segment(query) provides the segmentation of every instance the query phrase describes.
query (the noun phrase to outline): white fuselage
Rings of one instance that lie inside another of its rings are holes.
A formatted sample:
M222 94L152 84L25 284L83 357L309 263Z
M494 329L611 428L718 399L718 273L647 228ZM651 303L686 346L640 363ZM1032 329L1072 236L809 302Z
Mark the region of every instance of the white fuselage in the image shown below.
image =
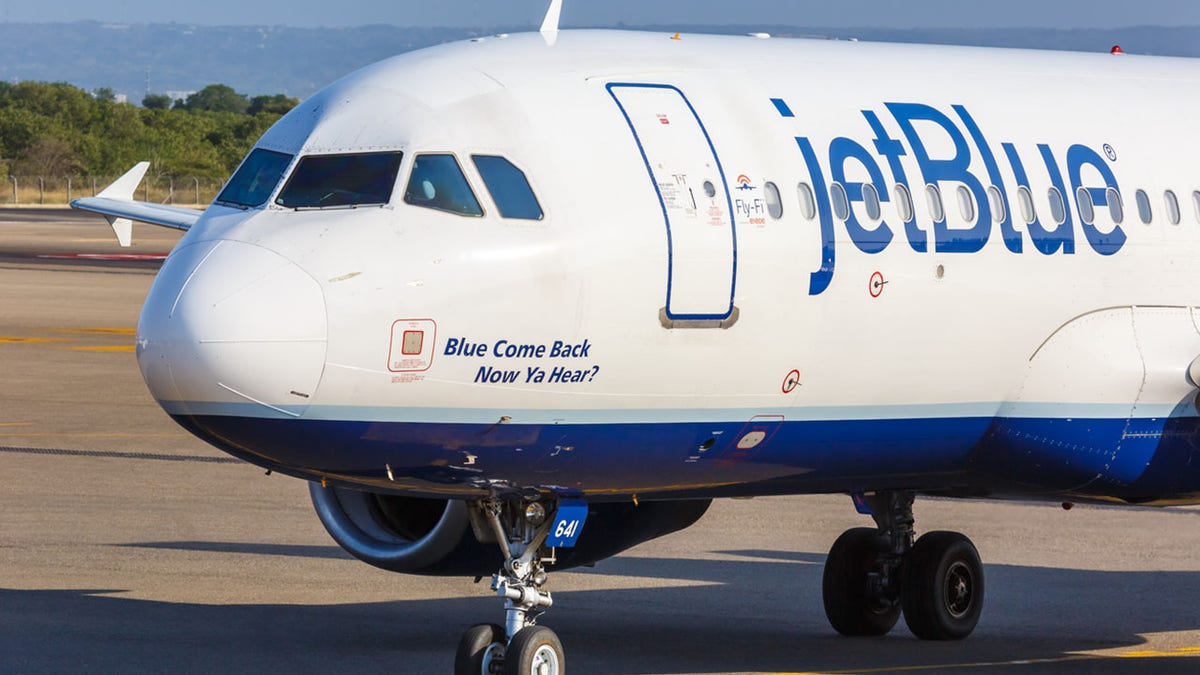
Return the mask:
M1188 161L1200 137L1189 115L1200 103L1193 60L816 41L565 31L552 46L535 34L448 45L390 59L346 77L296 107L256 147L292 156L392 151L403 153L391 201L383 206L296 210L275 203L287 172L265 206L241 210L215 203L187 234L161 272L140 319L140 362L153 392L167 409L225 448L294 473L423 494L470 492L485 482L616 495L634 492L844 490L886 484L930 490L972 489L971 466L1041 491L1124 497L1161 452L1166 420L1196 419L1187 369L1200 352L1196 316L1200 238L1200 176ZM415 160L423 154L454 154L482 208L480 218L436 210L404 200ZM545 215L540 219L503 218L472 157L503 156L524 173ZM313 444L292 455L254 444L246 420L301 423ZM1030 452L1004 439L1045 429L1036 463L995 467ZM1193 499L1200 486L1187 481L1137 492L1156 499ZM1086 467L1043 484L1039 466ZM1070 425L1081 418L1117 428L1113 436ZM1137 191L1145 191L1153 215L1147 225L1139 219ZM1022 217L1021 186L1030 193L1037 223ZM822 475L811 487L761 482ZM931 183L942 195L943 223L926 190ZM912 196L912 217L897 199L898 184ZM218 418L238 418L235 432L209 425ZM1178 224L1164 202L1169 189L1179 205ZM495 424L515 430L487 441ZM375 443L361 457L354 442Z

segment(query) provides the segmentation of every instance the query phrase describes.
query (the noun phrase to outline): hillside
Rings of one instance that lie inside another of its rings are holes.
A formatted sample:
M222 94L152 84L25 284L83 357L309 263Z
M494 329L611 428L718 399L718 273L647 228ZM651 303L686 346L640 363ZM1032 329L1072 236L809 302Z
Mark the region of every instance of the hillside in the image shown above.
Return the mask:
M319 28L208 26L176 24L105 24L94 22L46 24L0 23L0 80L12 82L27 80L67 82L87 90L105 87L126 95L131 102L140 102L147 90L147 73L150 93L189 92L219 81L247 94L284 94L301 98L349 71L397 53L478 35L478 31L460 28L409 28L383 25L348 28ZM728 33L768 32L781 36L819 36L889 41L1024 47L1104 52L1113 44L1121 44L1127 52L1200 57L1200 27L1143 27L1115 30L985 29L930 30L838 29L754 25L750 26L646 26L644 30ZM496 28L495 32L517 32L517 27Z

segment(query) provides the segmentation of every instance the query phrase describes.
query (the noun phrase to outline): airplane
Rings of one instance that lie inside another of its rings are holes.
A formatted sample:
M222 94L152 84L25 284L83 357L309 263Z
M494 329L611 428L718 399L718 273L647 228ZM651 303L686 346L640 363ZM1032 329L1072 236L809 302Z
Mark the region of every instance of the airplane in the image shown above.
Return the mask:
M737 36L558 30L561 0L553 0L540 32L479 38L400 55L345 76L301 103L262 136L210 206L201 212L133 200L145 162L98 195L71 204L106 216L127 245L130 219L187 230L156 276L139 318L137 360L152 395L183 428L237 458L308 481L316 514L337 543L366 564L406 574L488 576L505 607L504 624L480 623L464 633L455 656L455 673L564 673L567 663L560 639L538 620L552 604L547 571L585 565L696 523L714 498L843 493L874 526L850 528L832 544L823 572L822 603L833 629L845 635L886 635L901 617L921 640L962 640L975 629L984 601L984 570L974 544L959 532L916 532L912 506L917 496L1163 505L1200 503L1200 271L1200 178L1187 160L1198 139L1195 61L1175 58Z

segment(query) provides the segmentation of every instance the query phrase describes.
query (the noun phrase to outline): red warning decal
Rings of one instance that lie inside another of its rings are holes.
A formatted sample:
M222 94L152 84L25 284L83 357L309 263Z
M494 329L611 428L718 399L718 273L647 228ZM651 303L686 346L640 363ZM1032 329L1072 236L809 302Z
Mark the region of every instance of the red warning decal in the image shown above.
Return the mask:
M881 272L877 271L872 274L869 283L869 292L872 298L876 298L880 297L886 284L888 283Z
M407 373L424 372L432 366L436 334L436 322L431 319L399 319L392 323L388 359L388 370L394 373Z
M783 394L789 394L793 392L800 383L801 377L801 372L797 369L792 369L784 379L781 389Z

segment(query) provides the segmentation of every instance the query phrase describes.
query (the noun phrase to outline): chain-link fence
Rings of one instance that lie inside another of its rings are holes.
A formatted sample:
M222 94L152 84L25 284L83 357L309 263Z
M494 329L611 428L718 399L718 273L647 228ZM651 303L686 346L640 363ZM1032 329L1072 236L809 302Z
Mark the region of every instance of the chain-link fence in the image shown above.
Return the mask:
M0 206L51 205L67 205L70 200L81 197L94 196L119 176L9 176L7 185L0 188ZM139 186L134 196L137 200L156 203L189 206L203 206L211 202L223 184L223 180L194 177L155 177L147 176Z

